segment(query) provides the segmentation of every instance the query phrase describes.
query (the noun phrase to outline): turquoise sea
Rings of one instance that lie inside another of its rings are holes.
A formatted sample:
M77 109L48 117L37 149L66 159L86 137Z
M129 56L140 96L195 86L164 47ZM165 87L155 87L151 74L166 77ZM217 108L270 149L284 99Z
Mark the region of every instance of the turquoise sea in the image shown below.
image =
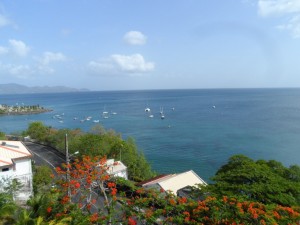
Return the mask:
M0 95L0 104L17 105L32 105L37 104L54 110L52 112L34 115L0 116L0 131L7 133L17 132L27 129L29 123L33 121L43 121L46 125L58 128L80 128L87 131L97 124L92 121L96 120L107 129L112 129L122 134L122 138L133 137L139 148L150 162L153 168L160 173L177 173L192 169L200 176L207 181L233 154L243 154L255 159L277 160L288 166L292 164L300 165L300 89L202 89L198 90L166 90L132 91L116 91L40 94ZM150 107L153 118L149 118L149 113L145 112L146 107ZM160 111L162 107L166 119L160 119ZM110 112L108 118L103 118L102 111ZM93 117L85 122L80 121L88 117Z

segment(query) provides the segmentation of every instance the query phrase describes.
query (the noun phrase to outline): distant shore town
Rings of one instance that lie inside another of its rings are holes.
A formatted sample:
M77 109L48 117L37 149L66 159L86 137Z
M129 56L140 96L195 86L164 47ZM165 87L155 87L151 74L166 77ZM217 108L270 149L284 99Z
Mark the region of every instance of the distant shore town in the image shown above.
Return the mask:
M39 105L16 105L12 106L1 104L0 105L0 115L21 115L32 114L36 114L40 113L49 112L53 110L51 109L47 109Z

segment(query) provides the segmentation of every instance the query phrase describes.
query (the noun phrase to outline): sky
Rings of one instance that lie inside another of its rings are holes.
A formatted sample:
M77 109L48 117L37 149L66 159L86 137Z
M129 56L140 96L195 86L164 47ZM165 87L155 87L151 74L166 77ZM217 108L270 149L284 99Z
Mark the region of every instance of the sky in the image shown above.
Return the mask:
M162 0L25 0L0 0L0 84L16 83L28 86L56 86L60 85L76 88L87 88L91 90L123 90L213 88L261 88L284 87L300 87L300 0Z

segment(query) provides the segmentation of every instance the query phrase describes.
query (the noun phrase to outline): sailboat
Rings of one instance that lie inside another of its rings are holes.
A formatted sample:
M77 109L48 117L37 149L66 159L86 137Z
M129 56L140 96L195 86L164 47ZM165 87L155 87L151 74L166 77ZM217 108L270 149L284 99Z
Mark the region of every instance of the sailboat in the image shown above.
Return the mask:
M163 107L161 107L160 110L161 119L164 119L165 117L163 111Z
M103 118L106 118L104 119L109 118L109 113L105 110L105 106L104 109L104 111L102 113Z

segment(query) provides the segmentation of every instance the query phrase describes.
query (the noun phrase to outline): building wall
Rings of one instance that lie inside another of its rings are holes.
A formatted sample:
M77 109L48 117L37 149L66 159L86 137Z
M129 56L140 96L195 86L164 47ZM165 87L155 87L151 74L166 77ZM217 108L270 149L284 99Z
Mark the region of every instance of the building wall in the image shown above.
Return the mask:
M12 176L13 176L14 173L13 168L10 164L9 166L1 167L0 170L0 179L5 178ZM9 170L7 171L3 171L6 170L8 168Z
M22 187L14 194L14 198L16 201L20 201L24 202L28 200L32 194L33 190L32 185L32 170L31 159L29 158L25 158L27 159L23 159L15 160L15 165L9 168L9 171L2 172L2 170L1 169L0 175L0 179L4 179L3 182L9 182L9 180L13 179L17 179L22 185Z
M32 174L32 172L31 159L29 158L25 158L27 159L21 159L15 160L15 170L14 172L16 176L18 176L26 174Z
M128 171L124 170L122 171L121 171L114 173L110 174L117 177L121 177L127 180L128 179L127 172Z

